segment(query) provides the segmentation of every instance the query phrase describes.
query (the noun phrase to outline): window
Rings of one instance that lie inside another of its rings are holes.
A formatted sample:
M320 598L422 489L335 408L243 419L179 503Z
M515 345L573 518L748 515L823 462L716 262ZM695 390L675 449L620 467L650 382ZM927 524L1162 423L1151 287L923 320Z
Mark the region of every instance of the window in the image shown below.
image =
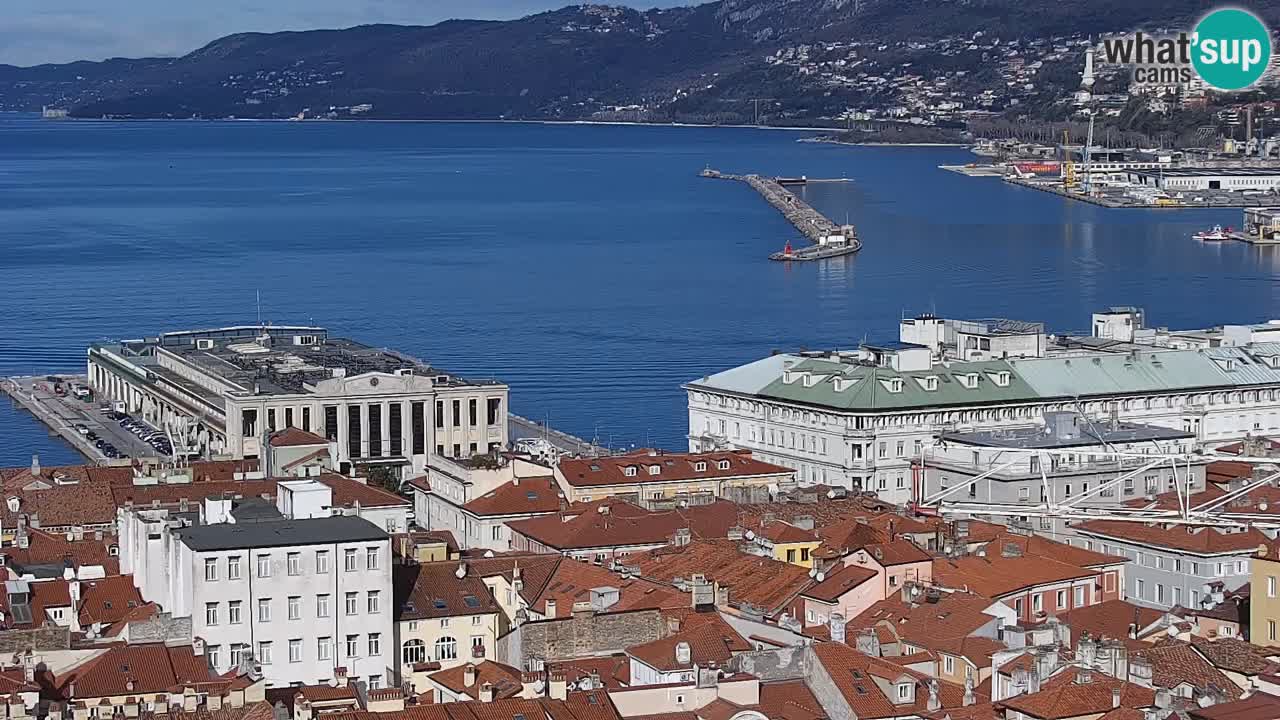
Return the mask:
M257 654L256 659L259 664L268 665L272 663L272 642L268 641L260 641L258 644Z
M955 673L955 662L953 657L948 655L944 655L944 672L949 675Z
M238 667L243 663L245 651L247 647L245 644L239 643L233 643L230 647L230 658L232 667Z
M211 667L216 669L220 667L220 645L208 645L205 649L205 654Z
M1081 607L1085 605L1085 586L1078 586L1074 588L1075 602L1075 607Z
M1139 599L1145 599L1145 581L1139 577L1136 582L1136 594Z
M345 611L346 615L355 615L358 611L358 592L347 592L345 595Z
M228 624L241 624L241 601L230 601L228 604Z
M326 594L321 594L316 596L316 616L319 618L325 618L329 617L330 611L330 595Z
M473 427L478 424L478 402L475 398L468 401L468 415L469 425Z
M899 701L906 701L910 699L911 685L908 683L902 683L897 685L897 697Z
M271 621L271 602L270 598L260 598L257 605L258 611L258 621L265 623Z
M1067 592L1064 590L1058 590L1056 596L1057 608L1062 609L1067 607Z
M649 475L654 476L660 474L661 470L660 466L655 464L649 466L648 471Z
M257 569L257 577L262 578L270 577L271 573L270 556L266 554L257 555L256 563Z
M402 653L402 660L404 664L411 664L426 662L426 649L423 641L416 639L407 641L403 644Z
M722 470L726 470L730 469L730 462L727 460L720 460L717 465L718 469Z
M488 398L486 402L487 424L491 426L499 424L499 417L501 405L501 398Z
M324 550L316 551L315 558L316 574L327 574L329 571L329 552Z
M359 635L354 634L346 636L346 657L351 658L358 657L359 645Z
M491 531L492 539L499 542L502 538L502 532L501 532L503 525L499 524L492 526Z
M322 661L331 660L332 646L331 638L327 637L321 637L317 639L317 659Z
M370 675L368 679L367 689L373 690L382 688L382 675Z
M300 553L296 552L291 552L287 554L287 575L294 576L300 575Z
M288 620L299 620L301 613L301 596L289 596L287 602Z
M238 556L231 556L227 558L227 578L230 580L238 580L241 576L241 572L240 557Z
M289 663L297 663L302 661L302 639L290 639L288 645Z
M1267 597L1272 598L1276 598L1277 581L1275 576L1267 576Z
M366 570L375 570L379 569L380 562L379 557L379 548L375 547L370 547L366 549Z
M1267 620L1267 636L1269 641L1273 641L1277 640L1276 620Z
M461 427L461 407L460 400L452 400L452 423L453 427Z
M1032 608L1034 612L1041 612L1043 608L1043 593L1037 593L1032 596Z
M214 626L218 625L218 603L206 603L206 626Z
M355 549L346 549L344 552L344 570L351 573L357 569L357 555Z
M451 660L457 659L457 645L456 641L453 637L445 636L438 639L435 644L435 658L438 661Z
M632 466L628 466L624 468L624 475L628 477L632 477L636 476L637 472L636 467Z
M696 472L705 472L707 468L706 462L700 461L696 463L694 468Z
M368 650L367 655L371 657L376 657L381 655L380 638L380 633L370 633L368 636Z
M206 558L204 562L205 572L205 580L210 582L218 580L217 565L217 558Z
M380 591L372 590L367 593L367 614L376 614L380 613Z

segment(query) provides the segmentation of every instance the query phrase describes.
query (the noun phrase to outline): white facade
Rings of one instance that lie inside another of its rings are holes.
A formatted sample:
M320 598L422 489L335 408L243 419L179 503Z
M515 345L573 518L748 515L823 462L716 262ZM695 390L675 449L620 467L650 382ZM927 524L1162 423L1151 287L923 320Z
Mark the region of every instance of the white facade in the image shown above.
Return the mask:
M386 686L396 681L390 537L359 518L318 518L242 523L246 546L237 547L234 539L215 549L206 549L184 536L180 522L163 511L121 509L121 572L132 573L143 596L177 618L190 617L193 636L205 640L207 657L220 674L236 666L245 653L251 653L270 685L327 682L338 667L373 686ZM367 527L354 539L326 541L308 537L306 542L287 545L290 532L305 530L306 523L330 523L335 520ZM216 526L230 529L235 523L222 500L208 500L202 511L206 520L224 518L230 521ZM281 543L262 547L263 528ZM309 505L293 496L298 508Z
M924 373L898 373L823 357L778 355L687 384L690 451L731 447L750 449L756 458L795 469L800 484L820 483L878 492L883 499L900 504L911 500L916 461L941 432L1029 427L1042 423L1045 411L1076 411L1097 419L1114 416L1124 422L1161 426L1194 433L1193 442L1214 445L1280 432L1280 344L1268 343L1242 347L1150 352L1137 355L1085 356L935 365L928 373L957 377L976 367L984 379L1000 366L1011 374L1007 391L983 379L968 393L953 382L936 384L937 400L926 387ZM839 369L836 379L797 372L807 362ZM902 401L893 395L894 378L901 379ZM865 383L878 384L848 401ZM864 407L840 407L842 402L864 402ZM802 378L788 383L783 373ZM1143 382L1127 382L1142 373Z
M475 514L464 507L469 502L518 479L550 476L552 469L519 458L511 459L499 468L476 468L441 457L432 457L429 469L429 489L414 485L415 523L424 529L450 531L461 549L488 549L496 551L507 551L511 549L511 535L506 523L529 518L536 514L520 514L497 516Z

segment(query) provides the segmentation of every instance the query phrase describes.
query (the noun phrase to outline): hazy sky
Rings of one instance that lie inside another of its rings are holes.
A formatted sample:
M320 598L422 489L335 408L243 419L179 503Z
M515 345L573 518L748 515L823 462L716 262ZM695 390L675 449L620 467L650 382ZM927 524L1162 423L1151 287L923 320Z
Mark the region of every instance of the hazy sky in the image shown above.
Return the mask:
M184 54L218 37L236 32L336 28L371 23L430 24L452 18L508 19L583 1L579 0L0 0L0 63L23 65L122 56L129 57ZM692 4L691 0L611 0L639 7L665 7Z

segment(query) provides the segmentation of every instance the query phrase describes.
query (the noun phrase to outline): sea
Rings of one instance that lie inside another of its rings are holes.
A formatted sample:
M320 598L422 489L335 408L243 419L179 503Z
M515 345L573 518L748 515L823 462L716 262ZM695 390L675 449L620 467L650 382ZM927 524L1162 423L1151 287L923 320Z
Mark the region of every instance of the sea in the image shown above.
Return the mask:
M253 323L316 324L369 343L399 349L458 375L507 381L513 411L610 447L687 447L686 382L781 350L851 348L861 342L894 339L899 318L924 312L963 318L1007 317L1047 323L1052 332L1087 330L1090 312L1113 305L1141 305L1150 323L1180 328L1263 320L1280 315L1280 250L1234 243L1203 244L1189 235L1214 224L1240 225L1241 211L1104 209L984 178L966 177L937 168L976 160L963 148L857 147L802 141L815 133L757 129L514 123L165 121L159 122L47 121L26 115L0 116L0 376L82 370L87 343L183 329ZM745 184L698 177L705 166L733 172L851 180L807 185L802 194L831 219L855 223L865 246L858 255L813 263L776 263L766 257L799 234ZM0 400L0 466L78 462L77 454L6 400Z

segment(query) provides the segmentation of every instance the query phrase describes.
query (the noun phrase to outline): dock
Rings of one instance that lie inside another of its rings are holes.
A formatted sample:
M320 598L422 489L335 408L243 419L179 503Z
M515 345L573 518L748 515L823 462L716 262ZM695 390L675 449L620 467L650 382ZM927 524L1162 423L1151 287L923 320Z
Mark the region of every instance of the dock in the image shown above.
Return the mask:
M543 423L510 413L508 413L508 434L511 442L525 438L539 438L544 439L559 450L570 455L584 457L602 457L612 454L609 449L592 443L583 439L549 427Z
M59 396L51 388L51 377L56 377L65 382L86 381L85 376L57 375L0 378L0 391L9 396L16 405L28 412L47 427L51 434L61 438L92 463L100 465L129 465L131 457L158 457L160 453L96 411L97 404ZM111 442L130 457L114 459L108 458L83 434L75 428L80 424L98 436Z
M809 261L854 254L861 249L862 243L852 225L839 225L820 213L783 185L801 185L813 182L847 182L847 179L771 178L753 174L742 175L730 174L707 168L700 173L702 177L746 182L787 219L811 244L805 248L793 249L788 241L785 250L769 255L770 260L787 261Z

